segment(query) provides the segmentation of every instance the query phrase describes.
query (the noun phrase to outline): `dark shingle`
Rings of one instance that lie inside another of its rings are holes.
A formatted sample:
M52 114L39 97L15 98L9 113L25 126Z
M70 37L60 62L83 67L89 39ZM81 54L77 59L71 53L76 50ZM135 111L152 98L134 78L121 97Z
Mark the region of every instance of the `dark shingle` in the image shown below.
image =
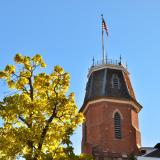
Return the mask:
M160 150L158 149L156 149L156 150L144 156L147 157L160 157Z
M131 100L135 102L140 108L140 109L142 108L140 104L136 101L135 95L130 81L129 76L127 72L123 71L123 69L115 69L109 68L105 67L107 68L103 68L96 71L94 71L90 74L86 87L86 92L84 101L83 105L80 110L81 111L83 111L85 104L90 101L95 100L102 98L109 98L127 100ZM113 88L112 83L112 76L115 75L118 77L120 86L119 88ZM121 68L121 66L119 67Z
M94 71L89 78L86 89L85 102L87 101L96 99L101 97L105 97L122 98L129 99L134 98L129 92L127 88L127 86L124 75L121 70L112 69L106 68L107 69L103 69L96 71ZM113 74L115 74L118 76L120 83L120 89L114 88L112 86L112 78Z

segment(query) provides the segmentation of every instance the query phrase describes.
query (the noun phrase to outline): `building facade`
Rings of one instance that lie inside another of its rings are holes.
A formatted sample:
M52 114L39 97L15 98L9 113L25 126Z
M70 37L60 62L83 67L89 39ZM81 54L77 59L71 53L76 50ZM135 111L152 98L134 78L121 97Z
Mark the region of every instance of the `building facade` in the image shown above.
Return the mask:
M137 101L130 81L129 74L128 70L122 65L120 61L107 60L105 62L97 64L93 64L89 70L88 77L88 81L86 87L86 92L83 105L80 110L85 115L85 121L82 128L82 153L91 154L97 160L122 159L126 159L130 154L134 154L138 155L140 153L141 143L141 136L138 123L138 114L142 107Z

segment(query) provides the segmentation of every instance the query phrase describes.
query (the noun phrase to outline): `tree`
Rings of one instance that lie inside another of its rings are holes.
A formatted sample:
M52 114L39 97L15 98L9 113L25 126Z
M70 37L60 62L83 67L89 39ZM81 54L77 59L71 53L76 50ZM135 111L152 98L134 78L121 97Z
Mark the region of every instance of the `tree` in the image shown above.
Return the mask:
M4 70L0 72L0 78L5 80L7 82L9 89L13 89L14 94L4 97L3 101L0 104L0 115L4 125L0 129L0 151L2 159L15 159L20 156L28 160L49 160L56 159L54 160L67 159L75 159L79 157L74 155L73 150L71 143L70 138L77 126L82 123L83 119L84 119L82 113L79 113L74 99L74 93L68 94L68 90L70 81L70 75L63 70L60 66L55 66L53 71L49 74L42 72L41 73L36 69L47 67L43 60L41 56L38 54L32 57L24 56L20 54L16 54L14 58L15 65L7 65Z

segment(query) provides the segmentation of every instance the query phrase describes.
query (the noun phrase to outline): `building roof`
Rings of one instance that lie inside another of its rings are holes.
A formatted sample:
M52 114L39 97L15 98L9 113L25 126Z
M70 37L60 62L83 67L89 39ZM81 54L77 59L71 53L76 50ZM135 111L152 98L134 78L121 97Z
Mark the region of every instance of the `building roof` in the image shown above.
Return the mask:
M141 148L142 156L143 157L147 157L160 158L160 143L158 143L153 147L143 147Z
M144 156L147 157L159 157L160 159L160 150L158 149L157 149L152 152Z
M83 105L80 110L82 112L86 104L90 101L96 100L102 98L109 98L121 100L126 100L133 101L141 110L142 106L137 102L135 95L129 78L129 74L126 68L124 68L121 64L117 63L119 64L111 64L113 65L108 64L104 64L97 66L92 66L89 71L88 77L88 81L86 87L86 92L84 101ZM113 84L112 79L115 74L118 78L120 87L118 88L114 88L112 82Z

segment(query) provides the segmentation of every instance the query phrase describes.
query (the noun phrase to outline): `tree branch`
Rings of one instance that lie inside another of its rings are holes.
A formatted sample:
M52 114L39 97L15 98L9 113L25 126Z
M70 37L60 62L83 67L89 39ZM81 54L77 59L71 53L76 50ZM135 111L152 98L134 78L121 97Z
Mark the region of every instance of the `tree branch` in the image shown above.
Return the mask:
M29 124L23 117L19 116L17 117L23 122L30 128L31 126Z
M38 156L38 153L41 151L43 143L44 143L45 137L47 133L49 126L52 121L57 115L57 107L58 103L57 100L54 106L52 114L48 120L47 119L46 125L43 129L42 132L38 146L38 152L36 153L34 158L33 159L33 160L37 160ZM56 95L56 101L58 97L58 93L56 92L56 88L58 84L56 84L54 88L54 91Z
M28 77L30 89L30 97L33 102L33 95L34 89L33 88L32 81L31 76L29 79Z
M42 148L43 142L44 144L45 137L47 133L49 126L52 121L56 116L56 112L57 106L56 104L53 110L53 112L49 119L47 120L46 125L43 130L42 132L38 146L38 153L37 152L34 158L34 160L37 160L38 156L38 154L41 150Z

